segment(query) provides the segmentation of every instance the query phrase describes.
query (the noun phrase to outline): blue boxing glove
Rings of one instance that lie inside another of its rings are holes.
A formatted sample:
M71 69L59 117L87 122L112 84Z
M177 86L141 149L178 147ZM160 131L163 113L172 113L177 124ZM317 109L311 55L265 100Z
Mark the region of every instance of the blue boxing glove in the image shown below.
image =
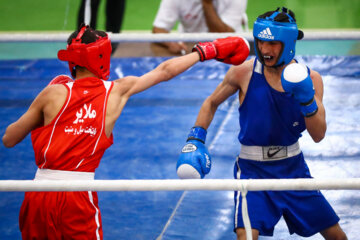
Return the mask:
M281 81L283 89L287 92L291 93L293 96L300 104L302 114L306 117L314 116L318 110L317 104L314 98L315 91L313 85L312 79L310 77L308 68L305 65L297 63L292 63L285 67L282 73L281 77Z
M177 166L176 167L177 171L177 175L182 179L197 179L204 178L204 176L210 172L211 166L211 158L205 145L205 141L207 132L204 128L200 127L193 127L188 135L187 144L183 147L182 152L177 162Z

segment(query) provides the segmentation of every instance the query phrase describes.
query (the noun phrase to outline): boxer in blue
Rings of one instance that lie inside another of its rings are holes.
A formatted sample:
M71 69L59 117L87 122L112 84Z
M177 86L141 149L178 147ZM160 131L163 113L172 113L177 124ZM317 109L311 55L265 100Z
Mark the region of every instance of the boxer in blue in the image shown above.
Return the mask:
M303 32L298 30L294 14L291 10L283 8L268 12L259 16L254 24L253 30L256 58L230 68L224 79L215 90L204 102L177 163L177 173L180 178L203 178L211 169L211 157L205 146L206 133L218 106L237 91L240 103L239 112L240 132L238 136L241 147L240 153L235 163L233 176L237 179L270 179L293 178L312 178L298 143L302 132L306 129L315 142L319 142L324 138L326 130L325 111L322 101L323 97L323 83L320 74L299 63L294 59L296 41L303 38ZM248 210L252 229L253 239L258 239L259 235L272 236L275 226L283 215L291 235L295 233L304 237L308 237L320 232L325 239L348 239L338 223L339 218L322 194L318 191L264 191L247 193ZM234 192L235 205L234 230L237 235L237 239L246 239L245 231L241 211L241 201L240 192Z

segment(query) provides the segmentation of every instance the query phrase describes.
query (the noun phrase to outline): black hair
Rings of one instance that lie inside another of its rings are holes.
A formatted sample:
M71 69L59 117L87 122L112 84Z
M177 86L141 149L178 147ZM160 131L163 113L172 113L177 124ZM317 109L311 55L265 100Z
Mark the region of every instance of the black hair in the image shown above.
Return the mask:
M69 37L67 41L68 46L69 45L71 44L73 39L76 38L82 27L86 26L86 29L82 37L81 38L81 43L89 44L90 43L94 42L100 37L104 37L107 35L106 32L102 31L94 30L90 27L85 25L83 22L79 27L79 29L73 32Z
M277 9L273 11L269 11L265 13L258 16L258 18L266 19L266 18L271 16L273 13L278 12L280 13L276 15L274 19L274 21L281 22L290 22L290 20L289 15L296 23L295 13L289 9L284 7L281 8L281 10L283 11L279 12L280 8L279 6ZM297 40L301 40L304 36L304 35L303 31L299 30Z
M289 9L282 7L281 10L282 10L274 19L275 21L280 22L290 22L289 17L287 14L289 14L294 20L296 23L296 20L294 12ZM280 10L279 6L277 9L273 11L269 11L265 13L258 16L258 18L262 18L265 19L266 17L270 17L274 12L278 12Z

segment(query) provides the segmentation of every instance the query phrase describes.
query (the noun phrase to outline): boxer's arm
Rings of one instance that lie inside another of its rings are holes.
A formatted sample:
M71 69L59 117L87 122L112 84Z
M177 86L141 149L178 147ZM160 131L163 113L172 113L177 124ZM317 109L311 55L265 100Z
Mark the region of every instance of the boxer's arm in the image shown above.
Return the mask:
M297 63L292 63L285 67L282 73L281 80L282 85L284 90L292 94L294 98L300 105L301 111L304 116L307 130L315 142L319 142L324 138L326 130L325 110L322 103L323 93L323 82L320 74L314 71L309 71L305 65Z
M326 117L325 110L322 100L323 102L323 89L324 91L322 76L321 78L320 74L312 70L310 75L315 89L315 93L314 97L318 107L318 110L316 114L310 117L306 118L305 119L306 126L307 130L312 138L315 142L319 142L324 138L326 131L327 127L326 122Z
M58 87L63 88L57 84L62 84L75 81L67 75L59 75L52 79L49 83L47 87L42 90L32 103L27 111L16 121L8 126L2 138L3 144L7 147L12 147L23 140L32 130L45 124L45 120L50 121L49 119L45 119L44 112L45 108L51 108L52 111L54 111L54 105L49 105L49 103L53 103L52 99L56 98L59 102L59 97L58 90L54 90L58 88ZM48 114L51 111L46 111L48 112L47 117L54 117ZM55 113L51 114L55 116Z
M123 79L117 80L115 81L124 85L124 95L128 97L135 94L143 91L161 82L170 80L171 79L185 71L199 61L199 57L197 53L191 53L186 55L170 59L162 63L153 70L147 73L140 77L129 76Z
M249 75L246 73L250 70L247 63L239 66L232 66L229 70L225 76L223 81L221 82L210 96L206 98L201 107L194 126L200 126L204 128L204 129L208 129L209 125L210 125L217 110L218 106L231 96L241 89L241 81L245 81L240 78Z
M210 172L211 166L211 157L205 145L207 130L212 121L219 104L225 100L229 96L237 90L225 82L222 82L216 89L213 94L206 99L203 104L198 115L195 125L191 130L189 135L178 159L176 167L177 175L182 179L192 179L203 178Z
M27 111L16 121L8 126L2 138L3 144L8 148L13 147L18 143L22 141L32 130L42 125L44 120L43 115L43 109L47 100L46 99L46 95L49 89L45 88L35 99L32 103Z
M203 103L201 107L195 123L195 126L200 126L204 128L204 129L208 129L213 119L219 105L232 95L237 91L237 88L235 88L228 84L224 82L222 82L215 90Z
M211 157L205 145L207 130L212 121L218 106L230 96L239 90L239 86L237 83L237 74L247 71L247 67L241 66L230 68L224 79L215 90L204 102L201 108L194 126L191 130L189 135L178 159L176 167L177 175L182 179L193 178L191 179L202 178L211 171Z
M194 46L193 52L184 56L173 58L162 63L152 71L140 77L127 77L123 79L114 81L117 82L122 82L124 91L123 95L129 97L134 94L141 92L163 81L168 81L186 70L192 66L200 60L203 61L215 58L224 62L236 65L241 64L247 57L249 53L249 46L246 40L240 37L227 37L229 38L217 39L211 42L200 43Z

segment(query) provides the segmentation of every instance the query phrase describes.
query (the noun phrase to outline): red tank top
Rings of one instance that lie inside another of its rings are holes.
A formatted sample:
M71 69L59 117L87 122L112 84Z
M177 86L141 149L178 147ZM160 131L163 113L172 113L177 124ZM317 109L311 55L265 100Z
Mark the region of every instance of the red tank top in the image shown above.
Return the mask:
M113 83L104 81L94 77L79 79L72 83L63 84L68 88L68 96L62 108L50 124L36 129L31 132L31 137L37 166L42 169L47 169L73 171L92 172L97 168L106 149L112 145L113 141L113 134L108 138L105 133L105 118L107 102Z

